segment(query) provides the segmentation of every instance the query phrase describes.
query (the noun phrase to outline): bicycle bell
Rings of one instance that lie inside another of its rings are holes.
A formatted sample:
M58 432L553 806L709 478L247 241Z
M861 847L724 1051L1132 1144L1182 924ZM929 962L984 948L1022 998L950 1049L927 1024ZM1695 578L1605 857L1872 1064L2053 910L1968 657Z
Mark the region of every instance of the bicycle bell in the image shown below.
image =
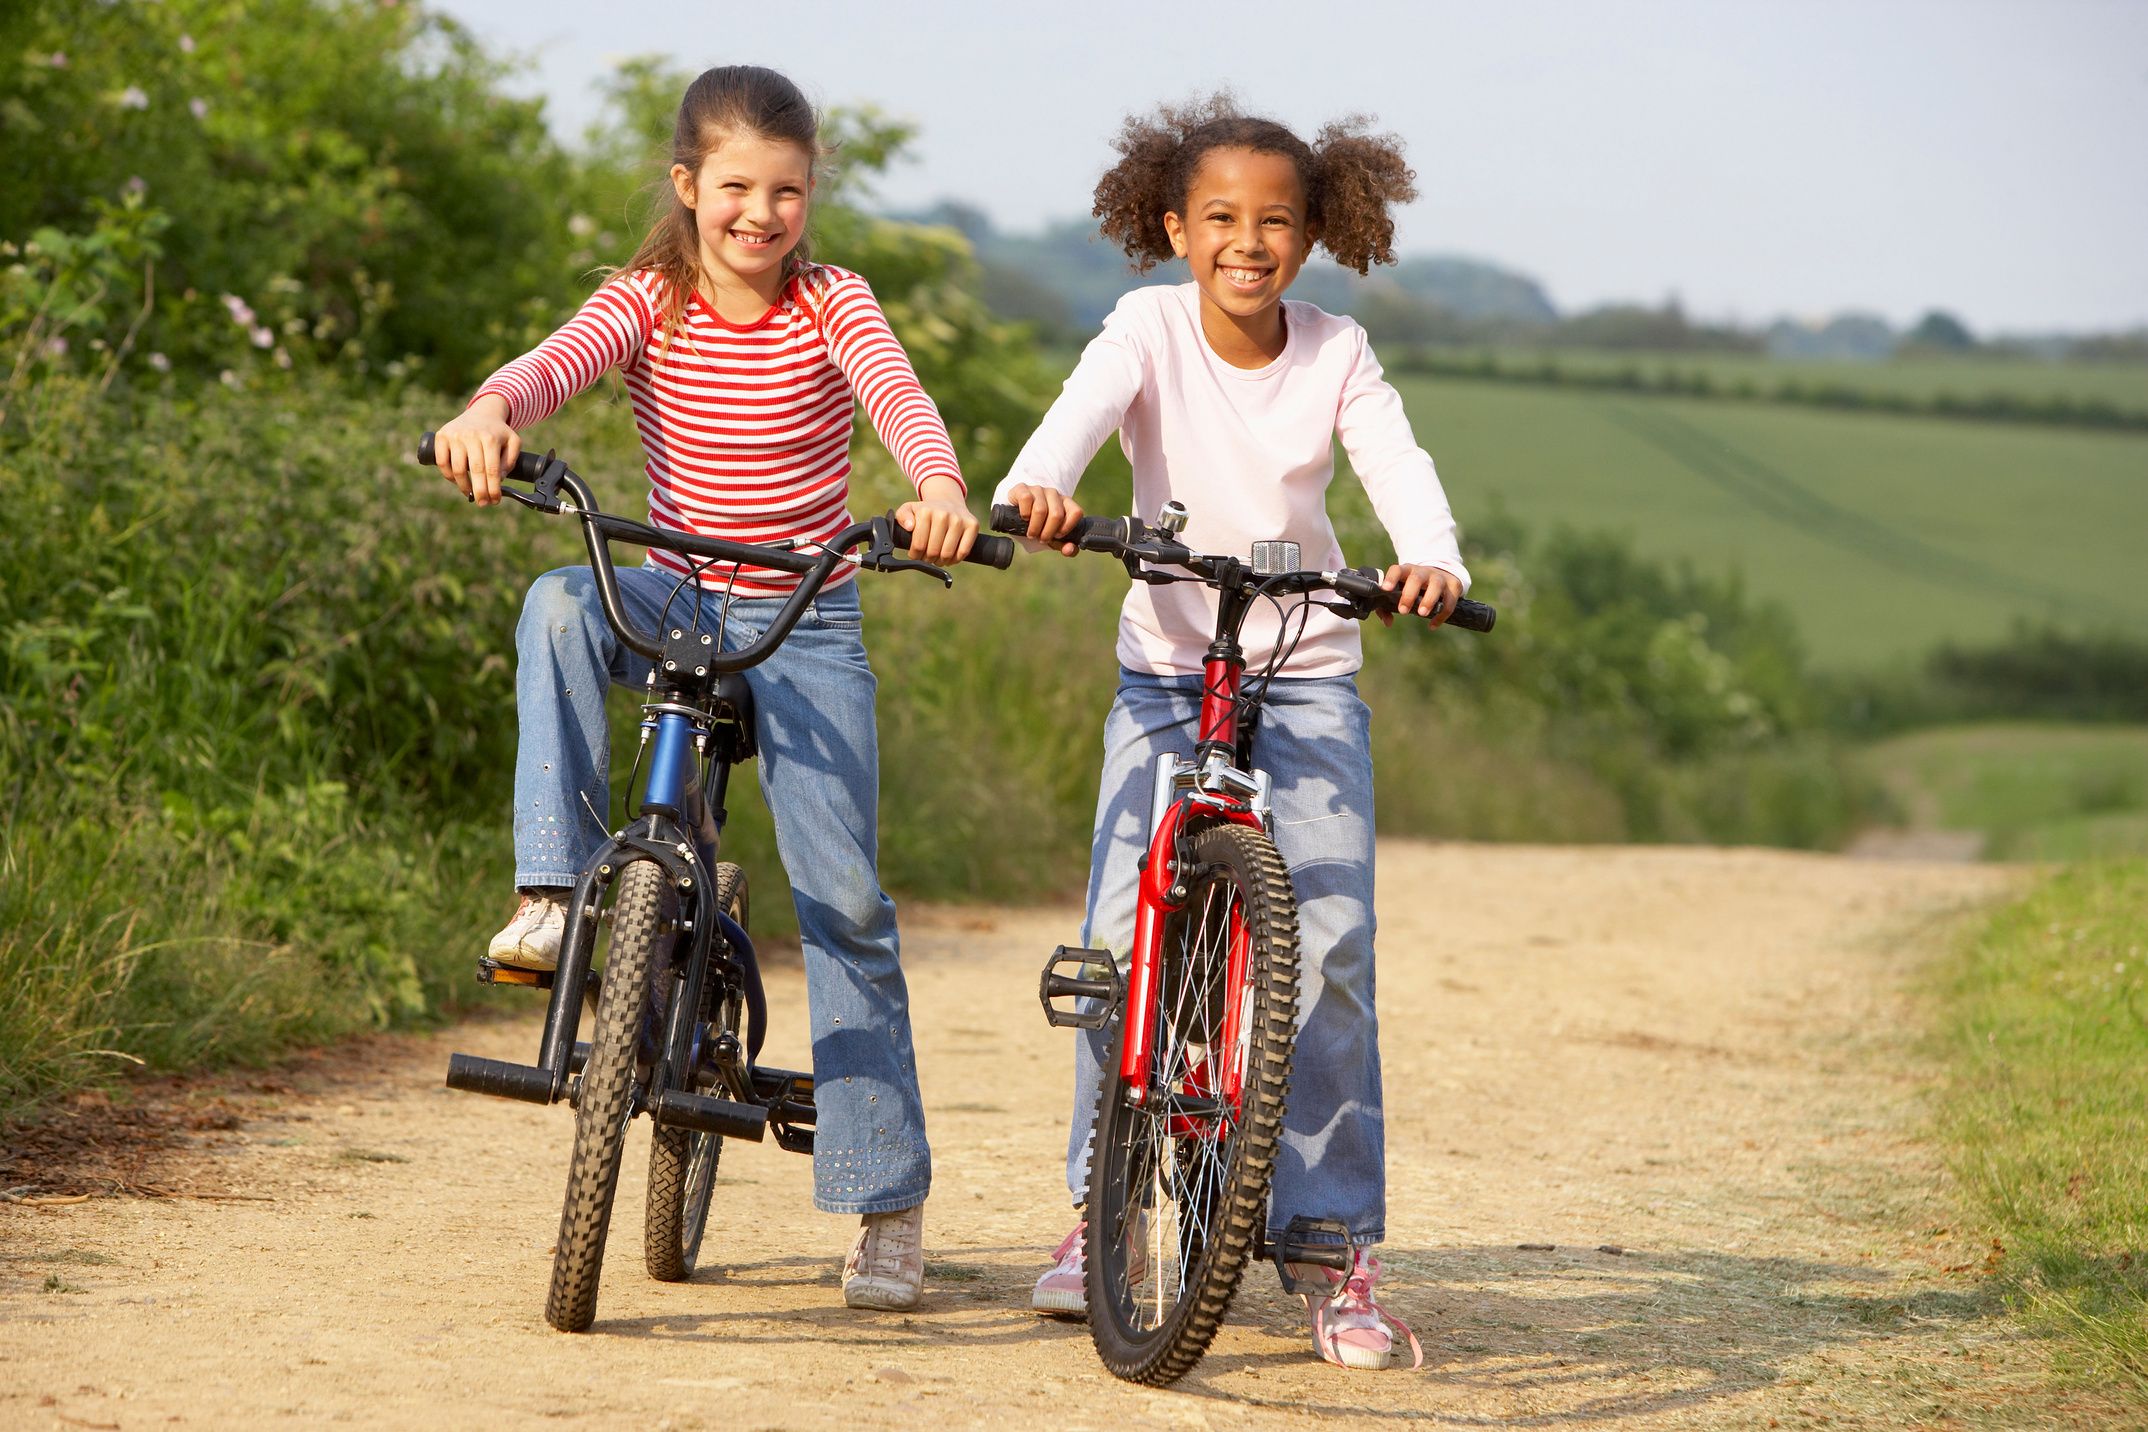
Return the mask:
M1252 543L1252 571L1258 576L1271 576L1300 570L1301 546L1294 541L1280 540L1266 540Z
M1189 517L1188 509L1182 504L1174 500L1166 503L1161 510L1156 525L1157 530L1164 534L1167 539L1175 540L1184 528Z

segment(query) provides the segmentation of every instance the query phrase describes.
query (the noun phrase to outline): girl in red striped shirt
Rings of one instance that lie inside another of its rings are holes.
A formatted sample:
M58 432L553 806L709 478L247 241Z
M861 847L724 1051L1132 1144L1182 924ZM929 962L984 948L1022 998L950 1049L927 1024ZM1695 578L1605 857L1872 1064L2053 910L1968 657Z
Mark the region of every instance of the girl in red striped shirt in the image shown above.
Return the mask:
M547 417L613 367L624 375L647 460L651 524L749 543L825 540L848 525L848 452L856 400L919 494L897 511L917 558L946 565L966 555L977 529L948 435L864 279L810 260L804 236L820 152L818 113L789 80L769 69L739 65L704 72L683 97L673 139L673 205L635 254L552 338L495 374L436 440L444 475L483 505L500 502L499 473L521 450L517 430ZM865 656L855 581L836 575L774 657L745 673L755 697L761 780L794 896L809 984L817 1107L816 1206L862 1219L844 1274L850 1306L898 1310L916 1305L922 1278L922 1209L931 1174L892 903L878 887L876 683ZM589 568L554 570L532 585L518 630L518 752L514 827L520 908L489 949L502 962L547 969L557 963L567 889L606 833L600 813L609 810L607 685L643 686L650 665L619 642L603 616ZM698 580L719 594L728 586L724 640L733 650L753 641L797 579L750 565L707 569ZM649 628L691 567L675 554L651 551L648 565L616 574L635 620Z

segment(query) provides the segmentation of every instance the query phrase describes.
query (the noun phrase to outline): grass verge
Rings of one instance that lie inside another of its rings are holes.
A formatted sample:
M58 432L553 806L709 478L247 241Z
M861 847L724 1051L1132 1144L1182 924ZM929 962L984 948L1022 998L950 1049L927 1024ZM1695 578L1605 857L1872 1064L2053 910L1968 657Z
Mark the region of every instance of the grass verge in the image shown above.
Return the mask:
M2070 866L2019 902L1999 912L1963 950L1942 986L1947 1012L1941 1027L1951 1068L1941 1101L1941 1126L1956 1170L1983 1211L1993 1237L1986 1266L2031 1323L2066 1340L2065 1366L2085 1377L2111 1381L2148 1402L2148 976L2148 860Z

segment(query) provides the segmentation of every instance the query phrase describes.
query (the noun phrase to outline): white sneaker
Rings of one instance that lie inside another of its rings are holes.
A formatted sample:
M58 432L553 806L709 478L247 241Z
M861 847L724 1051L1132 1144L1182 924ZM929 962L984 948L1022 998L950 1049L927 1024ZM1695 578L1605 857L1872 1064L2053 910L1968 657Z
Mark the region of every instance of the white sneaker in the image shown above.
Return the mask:
M506 927L492 938L488 948L488 957L501 964L536 970L556 970L566 922L567 908L565 900L544 896L526 894Z
M915 1308L920 1300L923 1269L922 1239L923 1213L921 1204L910 1209L862 1216L859 1232L846 1259L843 1271L845 1303L850 1307L889 1311L905 1311Z

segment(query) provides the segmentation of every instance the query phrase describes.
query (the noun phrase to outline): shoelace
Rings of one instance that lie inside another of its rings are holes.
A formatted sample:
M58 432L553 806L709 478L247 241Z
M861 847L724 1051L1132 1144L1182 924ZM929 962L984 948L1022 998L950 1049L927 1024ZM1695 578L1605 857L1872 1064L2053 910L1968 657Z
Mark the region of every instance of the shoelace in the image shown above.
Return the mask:
M867 1225L852 1265L852 1272L862 1272L866 1277L900 1279L902 1261L910 1251L912 1226L907 1219L889 1218Z
M565 911L562 902L538 896L523 895L513 918L519 920L535 912L541 920L548 912L534 907L551 906L563 919Z
M1412 1369L1421 1368L1423 1360L1421 1344L1411 1328L1400 1319L1388 1314L1373 1301L1372 1290L1381 1275L1381 1265L1377 1259L1359 1249L1354 1255L1351 1273L1328 1299L1314 1305L1313 1320L1315 1340L1325 1360L1341 1365L1342 1361L1330 1320L1334 1314L1371 1315L1377 1325L1381 1321L1391 1324L1407 1337L1413 1353Z
M1079 1263L1086 1232L1086 1222L1076 1225L1072 1232L1059 1245L1053 1256L1055 1265L1065 1263L1071 1252Z

